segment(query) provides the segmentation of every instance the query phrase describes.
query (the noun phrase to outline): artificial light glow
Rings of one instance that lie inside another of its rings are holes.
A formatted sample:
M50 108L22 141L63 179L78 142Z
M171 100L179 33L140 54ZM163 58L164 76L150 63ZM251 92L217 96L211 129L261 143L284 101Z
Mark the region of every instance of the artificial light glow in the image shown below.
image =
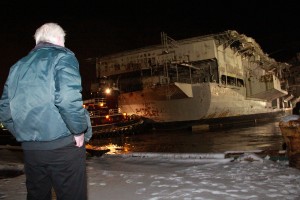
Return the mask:
M105 118L108 119L109 119L109 115L106 115Z
M104 105L103 101L101 104L100 102L100 106L103 107Z
M111 90L112 89L109 88L105 89L105 93L108 94L112 93L111 92Z

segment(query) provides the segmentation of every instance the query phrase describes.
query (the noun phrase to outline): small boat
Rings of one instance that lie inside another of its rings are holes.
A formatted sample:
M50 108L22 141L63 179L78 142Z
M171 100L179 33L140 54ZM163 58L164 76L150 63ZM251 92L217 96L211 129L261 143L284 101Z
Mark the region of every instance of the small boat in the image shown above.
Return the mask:
M112 136L116 136L124 134L132 134L140 131L144 124L144 120L140 116L134 115L127 115L127 113L123 113L118 107L118 102L112 93L113 97L101 96L89 99L84 101L84 106L88 111L90 115L91 122L93 131L93 135L92 139L98 137ZM106 93L111 93L111 90L106 90Z

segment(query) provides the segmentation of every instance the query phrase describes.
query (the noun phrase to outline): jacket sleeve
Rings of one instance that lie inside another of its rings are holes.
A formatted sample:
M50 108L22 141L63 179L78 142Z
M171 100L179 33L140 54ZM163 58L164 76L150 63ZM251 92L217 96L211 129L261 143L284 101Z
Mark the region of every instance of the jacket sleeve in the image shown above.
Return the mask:
M8 91L8 80L7 80L4 86L3 92L2 96L0 100L0 120L9 131L14 135L15 135L14 125L11 114L9 98Z
M87 131L85 133L85 141L87 142L91 139L92 135L92 128L91 123L90 116L89 112L85 109L84 108L86 117L88 127Z
M55 67L54 77L55 83L55 104L59 111L64 121L71 133L77 135L77 134L86 133L86 141L92 136L87 136L92 133L90 129L91 127L90 122L89 115L86 115L86 110L83 106L82 96L81 93L82 89L81 82L81 77L79 71L79 65L77 60L74 55L67 54L67 55L60 58Z

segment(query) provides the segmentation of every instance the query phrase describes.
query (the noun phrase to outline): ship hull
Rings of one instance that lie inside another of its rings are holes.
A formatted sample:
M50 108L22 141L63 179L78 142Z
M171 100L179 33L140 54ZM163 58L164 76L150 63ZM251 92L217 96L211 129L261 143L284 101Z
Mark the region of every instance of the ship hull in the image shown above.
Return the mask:
M170 130L187 129L195 131L207 131L207 130L211 131L223 129L227 129L237 127L243 127L254 126L258 124L268 123L271 122L280 121L280 118L289 114L290 114L290 110L288 108L287 110L283 110L275 112L269 113L254 114L248 115L229 117L215 118L199 120L187 121L165 122L165 123L149 121L149 123L153 129L160 130ZM145 125L147 122L145 119Z
M232 122L232 120L245 121L278 116L284 114L284 109L278 105L274 105L270 102L256 99L251 99L246 97L246 89L243 87L225 87L215 83L183 84L177 84L166 86L160 86L153 88L146 89L129 93L124 93L119 96L119 104L122 111L127 113L141 116L156 124L209 124L218 124Z

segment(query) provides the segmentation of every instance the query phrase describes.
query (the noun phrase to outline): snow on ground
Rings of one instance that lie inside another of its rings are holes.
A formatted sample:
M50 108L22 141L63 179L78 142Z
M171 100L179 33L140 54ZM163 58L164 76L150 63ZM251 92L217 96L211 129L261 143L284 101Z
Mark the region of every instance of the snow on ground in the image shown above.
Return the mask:
M244 199L249 200L266 200L270 199L275 200L295 200L300 199L300 170L288 167L288 161L284 160L275 162L270 160L268 156L263 158L252 152L247 152L237 157L225 158L225 154L202 154L146 153L137 153L118 155L114 155L106 154L100 157L92 157L87 159L88 189L89 200L96 200L100 199L109 200L162 200L167 199L190 200L240 200ZM0 179L0 199L11 200L26 200L25 175L12 178ZM6 164L0 163L3 169Z

